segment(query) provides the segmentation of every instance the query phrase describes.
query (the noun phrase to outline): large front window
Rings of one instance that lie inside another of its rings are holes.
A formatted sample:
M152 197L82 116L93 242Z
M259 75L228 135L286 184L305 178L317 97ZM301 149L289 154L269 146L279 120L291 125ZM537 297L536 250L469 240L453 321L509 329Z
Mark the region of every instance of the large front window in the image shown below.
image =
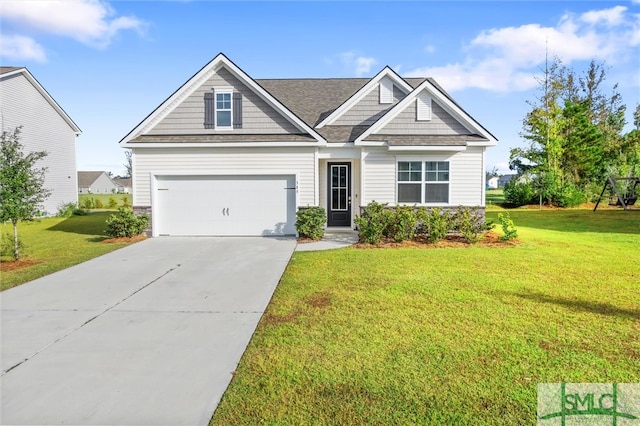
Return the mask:
M445 161L399 161L397 164L397 203L426 204L432 203L443 204L449 203L449 162Z
M232 107L231 93L216 93L216 128L225 127L231 128L232 124L232 119L231 115Z

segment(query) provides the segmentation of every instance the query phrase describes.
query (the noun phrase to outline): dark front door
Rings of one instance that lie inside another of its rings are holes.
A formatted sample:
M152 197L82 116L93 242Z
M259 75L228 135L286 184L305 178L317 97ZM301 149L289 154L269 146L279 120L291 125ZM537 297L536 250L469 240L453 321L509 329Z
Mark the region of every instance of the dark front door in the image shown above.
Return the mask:
M351 226L351 163L328 163L328 226Z

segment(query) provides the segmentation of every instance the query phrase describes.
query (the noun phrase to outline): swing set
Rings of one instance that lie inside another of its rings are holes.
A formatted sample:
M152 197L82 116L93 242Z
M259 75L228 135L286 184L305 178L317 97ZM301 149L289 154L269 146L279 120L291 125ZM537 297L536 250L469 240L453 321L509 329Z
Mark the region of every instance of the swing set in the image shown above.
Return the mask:
M622 206L626 212L630 206L634 205L638 198L638 194L636 190L640 183L640 177L609 177L606 182L593 210L595 212L608 187L609 189L609 195L607 196L609 200L609 205L614 206ZM627 193L621 194L616 185L617 181L622 181L626 182Z

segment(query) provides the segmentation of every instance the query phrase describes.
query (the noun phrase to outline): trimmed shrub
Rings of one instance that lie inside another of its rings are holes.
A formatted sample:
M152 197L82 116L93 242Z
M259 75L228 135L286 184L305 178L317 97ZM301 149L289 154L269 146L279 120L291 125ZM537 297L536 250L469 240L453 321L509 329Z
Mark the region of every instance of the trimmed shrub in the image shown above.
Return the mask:
M386 236L388 233L387 229L389 225L390 216L386 208L387 204L383 204L373 201L363 208L361 216L356 216L355 221L358 228L359 241L371 244L377 244L381 242L383 236Z
M485 231L487 230L487 226L484 221L477 207L465 207L459 206L454 216L455 228L465 239L469 243L473 244L481 240Z
M407 206L395 206L397 207L393 210L388 211L388 218L386 232L394 241L401 242L414 237L416 233L417 223L417 218L413 207Z
M517 229L516 229L513 221L510 217L509 213L498 213L498 219L501 224L504 235L500 237L500 240L507 241L517 238Z
M515 207L517 207L535 202L535 197L536 195L535 190L532 184L527 182L521 182L514 179L506 184L504 190L505 202Z
M109 216L106 221L107 228L105 232L108 236L116 238L131 237L142 234L148 226L149 222L149 216L145 215L135 216L131 210L120 207L117 212Z
M104 206L103 202L99 199L95 199L95 208L100 209L104 208Z
M449 211L439 208L434 208L429 210L422 206L418 211L417 215L420 223L420 232L427 235L427 240L432 243L434 243L446 237L453 227L453 222L451 213Z
M308 207L306 208L301 208L296 212L297 220L295 224L297 232L301 238L309 238L313 240L320 240L324 235L324 227L327 218L325 209L321 207Z

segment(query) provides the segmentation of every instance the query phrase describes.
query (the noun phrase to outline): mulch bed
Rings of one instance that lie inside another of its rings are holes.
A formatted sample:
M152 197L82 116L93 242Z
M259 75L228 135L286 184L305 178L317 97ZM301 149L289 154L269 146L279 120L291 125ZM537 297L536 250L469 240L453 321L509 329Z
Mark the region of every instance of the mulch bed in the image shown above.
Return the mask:
M0 263L0 271L3 272L13 271L34 265L40 263L40 262L34 260L24 259L14 261L4 261Z
M387 239L378 244L357 243L352 246L360 249L405 247L428 248L463 247L477 246L492 247L505 247L518 245L520 241L517 239L506 241L500 240L500 234L493 231L489 231L484 234L484 238L475 244L468 243L461 235L450 234L442 240L435 243L430 243L425 237L417 237L416 239L399 243L391 239ZM314 240L306 238L299 238L297 243L304 244L314 242Z
M147 235L138 235L133 237L129 237L109 238L104 240L101 242L107 244L116 243L129 243L138 242L147 239Z

